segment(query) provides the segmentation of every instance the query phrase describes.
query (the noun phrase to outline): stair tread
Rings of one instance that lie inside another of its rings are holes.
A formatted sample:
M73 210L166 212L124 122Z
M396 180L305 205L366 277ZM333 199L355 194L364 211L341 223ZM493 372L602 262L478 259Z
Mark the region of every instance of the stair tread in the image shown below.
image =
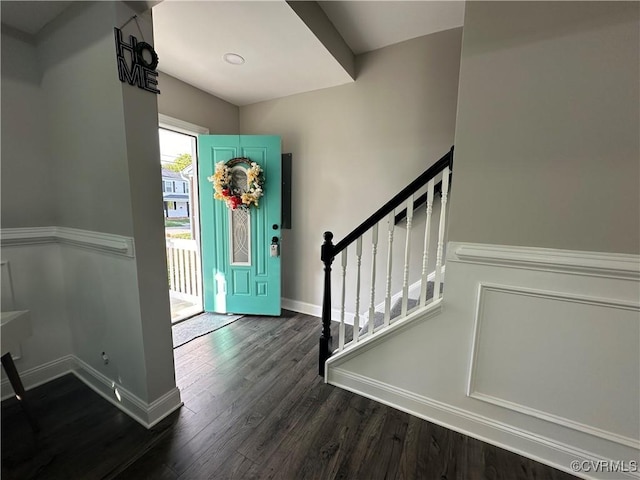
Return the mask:
M399 298L393 305L390 310L390 318L391 320L401 315L402 311L402 298ZM384 324L384 312L374 311L374 329ZM418 305L420 299L408 298L407 301L407 311L409 311ZM427 284L427 301L433 297L434 289L434 282L430 281ZM360 338L363 338L368 332L369 321L367 320L360 330ZM443 283L441 283L441 293L443 290Z

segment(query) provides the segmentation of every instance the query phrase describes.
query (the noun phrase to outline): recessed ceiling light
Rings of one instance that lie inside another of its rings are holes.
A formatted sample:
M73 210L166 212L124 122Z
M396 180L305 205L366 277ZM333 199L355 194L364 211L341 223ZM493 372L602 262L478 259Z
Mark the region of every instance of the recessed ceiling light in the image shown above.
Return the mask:
M235 53L228 53L224 54L223 59L228 63L234 65L241 65L245 63L245 59L241 56Z

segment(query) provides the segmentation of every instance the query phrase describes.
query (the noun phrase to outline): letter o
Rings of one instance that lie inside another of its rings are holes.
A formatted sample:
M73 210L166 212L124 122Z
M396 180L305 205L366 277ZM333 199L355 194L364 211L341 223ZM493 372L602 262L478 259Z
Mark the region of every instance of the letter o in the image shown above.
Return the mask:
M158 64L158 56L155 51L151 45L145 42L138 42L135 48L136 62L151 70L155 70ZM147 62L143 55L143 50L147 50L151 55L151 62Z

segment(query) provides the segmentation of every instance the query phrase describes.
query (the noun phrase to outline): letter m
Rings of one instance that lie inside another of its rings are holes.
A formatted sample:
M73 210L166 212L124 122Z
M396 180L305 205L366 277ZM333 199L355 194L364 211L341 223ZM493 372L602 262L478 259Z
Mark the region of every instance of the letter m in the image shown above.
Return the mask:
M133 63L131 72L129 69L124 58L122 57L117 57L118 63L118 68L119 78L121 82L127 82L131 85L141 86L143 78L141 64Z

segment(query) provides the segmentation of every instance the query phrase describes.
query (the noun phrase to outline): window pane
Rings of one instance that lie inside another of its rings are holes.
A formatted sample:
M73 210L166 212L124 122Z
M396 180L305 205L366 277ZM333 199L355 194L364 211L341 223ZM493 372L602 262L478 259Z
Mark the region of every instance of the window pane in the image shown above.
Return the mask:
M251 264L250 226L250 214L249 210L239 208L234 210L229 210L230 214L231 250L231 264ZM239 166L235 166L232 170L233 183L242 191L246 191L248 184L246 170Z

